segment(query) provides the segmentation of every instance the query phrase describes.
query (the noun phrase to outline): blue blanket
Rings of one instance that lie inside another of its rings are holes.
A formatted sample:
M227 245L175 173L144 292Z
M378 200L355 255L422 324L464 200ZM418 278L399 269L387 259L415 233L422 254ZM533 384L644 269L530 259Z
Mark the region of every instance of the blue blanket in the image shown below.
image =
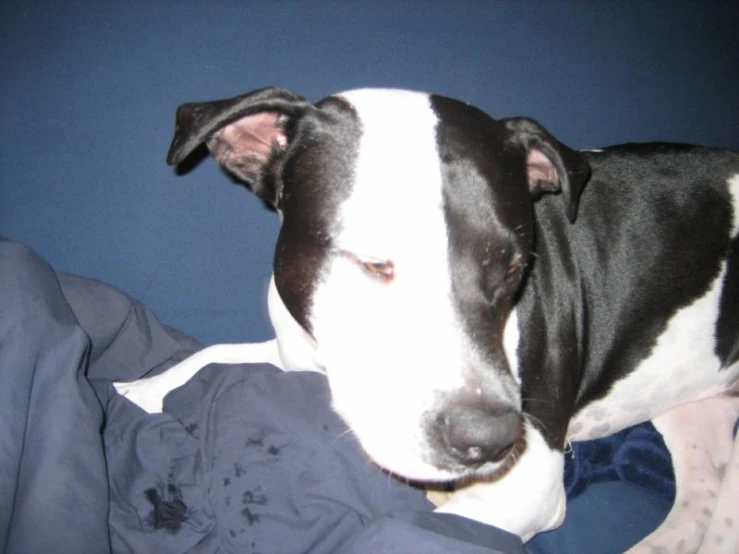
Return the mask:
M116 393L111 383L163 371L202 347L196 341L159 323L145 306L103 283L56 272L29 249L0 237L0 412L4 429L0 439L0 550L11 553L107 553L333 552L351 554L386 552L524 553L518 537L456 516L433 513L424 493L395 480L370 464L341 420L331 411L326 378L311 372L283 373L268 365L209 366L166 398L164 414L148 415ZM636 441L626 434L613 442L598 442L568 457L568 489L574 496L593 480L629 479L657 491L670 489L669 457L647 427ZM645 456L657 455L649 473L635 470L631 460Z

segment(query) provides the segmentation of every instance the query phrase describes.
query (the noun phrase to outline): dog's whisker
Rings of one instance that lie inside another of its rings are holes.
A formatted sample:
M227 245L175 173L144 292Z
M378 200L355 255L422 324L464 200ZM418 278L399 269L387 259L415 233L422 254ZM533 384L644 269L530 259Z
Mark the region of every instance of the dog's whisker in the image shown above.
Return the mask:
M537 417L527 413L524 413L524 418L535 424L546 432L548 433L548 427L538 418Z
M325 448L328 449L334 448L337 443L342 440L346 437L355 434L351 428L347 428L336 435L326 444Z
M524 397L520 400L525 403L533 403L548 404L550 405L555 403L553 401L537 398L528 397Z

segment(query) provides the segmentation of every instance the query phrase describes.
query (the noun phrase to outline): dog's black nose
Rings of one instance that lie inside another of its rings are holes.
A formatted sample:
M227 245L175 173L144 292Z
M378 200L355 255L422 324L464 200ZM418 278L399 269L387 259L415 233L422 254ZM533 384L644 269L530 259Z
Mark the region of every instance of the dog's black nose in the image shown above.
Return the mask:
M508 407L477 402L470 404L451 404L437 414L434 427L436 438L444 453L457 463L470 467L476 467L488 462L501 461L521 438L523 433L521 413Z

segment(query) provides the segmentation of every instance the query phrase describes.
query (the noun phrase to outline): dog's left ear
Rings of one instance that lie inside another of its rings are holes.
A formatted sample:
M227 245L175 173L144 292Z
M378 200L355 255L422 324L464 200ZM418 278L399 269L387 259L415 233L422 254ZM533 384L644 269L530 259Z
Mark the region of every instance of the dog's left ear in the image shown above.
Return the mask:
M556 192L561 191L565 205L566 214L571 223L576 218L580 194L591 173L590 165L580 153L571 149L554 138L546 129L530 118L519 117L502 120L510 134L507 140L511 145L522 147L526 157L526 166L529 188L534 198L545 192Z
M291 145L291 138L286 127L287 122L296 120L314 107L302 97L290 91L275 87L269 87L232 98L214 101L182 104L177 111L175 133L167 158L167 163L171 165L179 164L201 144L206 143L217 162L225 169L249 185L255 194L271 204L276 205L276 194L274 180L270 178L271 163L283 155Z

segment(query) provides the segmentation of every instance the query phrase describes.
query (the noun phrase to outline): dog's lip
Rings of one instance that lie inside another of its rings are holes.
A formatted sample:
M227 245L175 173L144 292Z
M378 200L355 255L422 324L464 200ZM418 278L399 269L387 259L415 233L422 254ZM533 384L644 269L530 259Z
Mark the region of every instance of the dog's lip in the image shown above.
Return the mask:
M397 465L394 469L391 464L385 464L371 455L369 456L381 470L404 482L423 487L428 486L436 487L451 484L455 486L464 486L476 481L496 481L508 473L514 466L526 448L526 441L525 436L516 442L504 458L495 462L488 462L476 468L465 467L457 464L442 465L423 462L428 471L398 471Z
M526 448L527 441L524 433L514 444L506 455L500 460L492 462L487 462L475 468L466 467L458 464L452 464L441 466L436 466L439 471L445 475L449 475L450 477L441 477L435 480L425 480L428 482L451 482L462 484L478 480L495 481L503 477L514 467Z
M525 432L514 444L504 458L499 461L494 463L495 465L491 472L485 474L482 478L486 480L496 481L508 473L516 464L525 450L527 443ZM479 477L479 471L475 473L475 477Z

